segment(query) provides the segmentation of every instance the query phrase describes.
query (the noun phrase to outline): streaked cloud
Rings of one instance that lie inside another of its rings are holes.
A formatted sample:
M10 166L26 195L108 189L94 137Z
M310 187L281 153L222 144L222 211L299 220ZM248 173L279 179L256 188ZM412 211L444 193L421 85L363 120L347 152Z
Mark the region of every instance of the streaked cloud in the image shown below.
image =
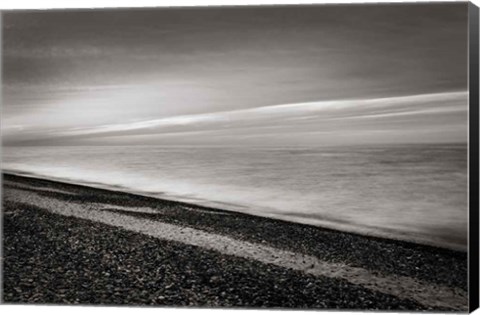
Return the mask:
M160 144L164 138L182 137L181 142L202 144L202 137L216 137L219 141L226 136L230 139L267 138L277 137L280 139L286 137L293 141L292 137L320 134L335 138L349 133L364 134L364 142L377 141L379 131L397 140L405 131L405 125L408 129L419 131L416 141L422 141L422 133L428 135L428 141L443 141L458 138L457 141L464 141L462 134L466 129L466 124L468 105L468 92L457 92L426 94L385 98L312 102L267 106L238 110L166 117L165 118L80 128L61 129L45 131L39 139L47 142L80 140L97 142L101 139L115 139L117 143L131 144L136 139L149 138L151 142L157 139ZM450 137L440 134L434 138L440 127L456 136ZM365 135L366 131L370 132L373 136ZM432 130L432 134L428 134L428 130Z
M468 104L468 92L451 92L443 93L372 99L327 101L277 105L258 107L250 109L191 115L184 115L152 120L108 125L68 131L58 132L57 136L66 136L95 135L109 133L116 133L128 131L138 131L150 133L160 132L164 130L180 128L180 132L193 128L211 129L213 127L224 126L229 129L243 126L247 128L258 125L279 123L286 124L293 119L297 120L296 126L300 120L314 119L318 121L323 121L331 119L357 119L361 118L366 119L385 118L414 115L431 115L458 112L466 113Z
M466 92L467 86L467 3L432 5L427 4L409 5L335 6L243 8L176 9L123 11L107 10L24 12L8 12L3 15L3 83L2 133L4 143L14 145L47 145L107 144L111 141L122 144L178 142L187 143L228 143L238 140L269 144L281 140L291 143L324 141L327 134L343 143L352 143L362 133L367 141L408 141L393 135L398 130L417 130L417 141L463 141L466 107Z

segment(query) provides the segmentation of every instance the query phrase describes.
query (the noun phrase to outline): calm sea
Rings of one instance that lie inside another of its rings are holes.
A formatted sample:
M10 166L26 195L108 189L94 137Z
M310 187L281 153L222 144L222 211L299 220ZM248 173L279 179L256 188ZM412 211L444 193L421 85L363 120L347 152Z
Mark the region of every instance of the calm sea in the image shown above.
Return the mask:
M134 192L252 214L359 233L418 242L466 250L467 238L467 144L411 145L330 148L250 148L228 147L173 147L151 146L115 147L3 147L1 168L5 171L29 173L33 175Z

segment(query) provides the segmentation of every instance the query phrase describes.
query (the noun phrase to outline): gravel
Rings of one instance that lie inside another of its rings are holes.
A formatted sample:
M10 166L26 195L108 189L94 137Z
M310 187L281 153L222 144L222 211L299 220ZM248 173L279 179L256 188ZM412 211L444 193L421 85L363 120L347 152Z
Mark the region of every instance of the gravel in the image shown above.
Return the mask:
M3 279L3 299L6 303L68 304L143 305L214 307L293 308L393 310L423 310L422 306L412 301L399 299L393 296L368 290L341 280L309 276L302 273L173 242L164 241L85 220L56 215L35 206L5 201L3 205L4 242Z
M42 195L80 203L92 202L107 203L112 205L138 207L150 207L159 209L159 214L149 214L128 212L129 215L142 217L181 225L229 236L246 241L271 244L276 247L318 257L325 261L342 262L386 275L393 274L410 277L429 282L468 290L468 257L466 252L457 251L400 241L364 236L327 229L237 213L233 215L223 215L229 212L190 205L184 203L162 200L130 194L67 184L61 184L53 181L33 179L9 175L4 175L5 179L33 186L67 190L77 195L34 191ZM127 212L110 207L110 211Z

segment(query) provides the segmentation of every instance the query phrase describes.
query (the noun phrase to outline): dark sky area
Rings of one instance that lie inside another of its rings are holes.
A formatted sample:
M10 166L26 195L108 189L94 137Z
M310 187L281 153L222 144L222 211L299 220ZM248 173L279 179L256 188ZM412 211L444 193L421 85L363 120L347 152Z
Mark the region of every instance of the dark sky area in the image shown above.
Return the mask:
M2 137L5 145L202 144L288 145L292 144L321 145L364 143L443 142L467 142L467 3L446 4L346 5L331 5L272 7L214 8L4 12L2 17L3 37L3 82Z

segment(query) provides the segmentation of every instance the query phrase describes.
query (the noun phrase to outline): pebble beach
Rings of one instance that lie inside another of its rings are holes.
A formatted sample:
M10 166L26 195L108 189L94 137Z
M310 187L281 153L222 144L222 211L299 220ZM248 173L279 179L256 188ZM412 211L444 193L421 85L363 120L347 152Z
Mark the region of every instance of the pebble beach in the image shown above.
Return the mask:
M11 304L68 304L113 305L278 308L462 311L467 310L467 252L336 231L317 227L131 194L8 174L4 174L2 203L3 225L3 302Z

